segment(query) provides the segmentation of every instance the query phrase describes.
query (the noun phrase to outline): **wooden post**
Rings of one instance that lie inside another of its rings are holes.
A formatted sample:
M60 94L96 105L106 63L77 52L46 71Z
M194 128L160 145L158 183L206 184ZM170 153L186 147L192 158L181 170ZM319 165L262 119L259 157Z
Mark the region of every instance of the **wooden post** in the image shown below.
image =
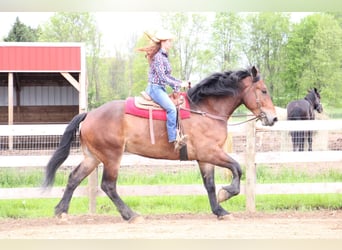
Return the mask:
M246 210L249 212L255 212L256 210L255 199L256 179L256 175L255 152L256 148L255 146L256 144L255 121L251 122L248 123L246 133L247 137L246 154L246 182L245 186L246 204Z
M87 87L86 68L86 57L85 46L86 45L82 44L80 50L81 48L81 70L79 76L79 87L80 85L79 94L79 113L87 112L88 105L87 94Z
M13 109L14 104L14 100L13 81L13 73L11 72L9 73L8 74L8 125L13 125L13 116L14 116L13 112L14 108ZM13 148L13 137L11 134L8 139L9 146L9 150L12 150Z
M95 214L96 212L96 200L98 189L98 168L97 168L89 175L88 180L88 184L89 202L89 211L91 214Z

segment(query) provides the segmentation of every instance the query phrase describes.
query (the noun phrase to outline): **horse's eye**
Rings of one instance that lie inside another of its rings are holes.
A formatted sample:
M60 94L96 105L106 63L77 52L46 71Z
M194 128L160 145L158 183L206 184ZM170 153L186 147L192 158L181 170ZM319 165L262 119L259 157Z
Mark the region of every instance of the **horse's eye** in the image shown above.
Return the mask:
M263 94L267 94L267 90L261 90Z

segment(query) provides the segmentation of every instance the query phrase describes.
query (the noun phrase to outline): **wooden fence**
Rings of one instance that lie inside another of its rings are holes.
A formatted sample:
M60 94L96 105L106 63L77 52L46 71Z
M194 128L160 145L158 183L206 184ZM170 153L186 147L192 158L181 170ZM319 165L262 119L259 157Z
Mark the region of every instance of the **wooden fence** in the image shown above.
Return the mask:
M342 193L342 182L332 183L312 183L280 184L257 184L256 175L256 168L258 164L305 162L342 162L342 152L339 150L326 150L307 152L297 152L283 151L261 152L256 149L256 142L258 133L266 132L300 130L328 131L331 130L342 132L342 120L317 120L313 121L279 121L272 127L266 127L262 126L258 123L252 122L237 126L229 126L228 129L232 136L237 135L242 135L246 136L246 144L245 151L241 153L234 152L230 154L241 164L246 164L246 180L244 184L241 188L241 194L246 194L246 209L249 211L255 211L255 196L258 194L299 194L322 193ZM127 196L172 195L206 195L203 185L154 185L152 186L119 186L118 190L122 196ZM31 135L61 135L64 131L66 124L61 125L0 125L0 136L12 138L15 136ZM39 188L4 188L0 189L0 199L52 198L61 197L65 187L55 187L47 192ZM51 155L5 155L0 147L0 167L45 167ZM96 170L89 178L89 182L88 187L78 187L75 192L74 197L89 196L89 206L90 212L96 212L96 197L105 195L99 188L97 182L98 178ZM128 154L122 158L122 165L193 165L197 164L191 161L187 162L160 160L151 159ZM70 155L63 166L76 166L82 158L81 154ZM11 143L12 139L7 141Z

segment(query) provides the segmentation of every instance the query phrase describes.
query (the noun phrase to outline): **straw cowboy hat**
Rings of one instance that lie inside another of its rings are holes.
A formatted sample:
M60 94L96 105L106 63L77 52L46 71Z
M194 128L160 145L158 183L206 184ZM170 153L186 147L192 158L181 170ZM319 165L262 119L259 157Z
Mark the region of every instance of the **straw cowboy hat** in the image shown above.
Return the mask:
M161 41L172 39L174 39L175 38L173 34L170 32L166 30L161 30L157 31L154 35L152 35L147 32L144 33L148 36L148 38L154 42L159 43Z

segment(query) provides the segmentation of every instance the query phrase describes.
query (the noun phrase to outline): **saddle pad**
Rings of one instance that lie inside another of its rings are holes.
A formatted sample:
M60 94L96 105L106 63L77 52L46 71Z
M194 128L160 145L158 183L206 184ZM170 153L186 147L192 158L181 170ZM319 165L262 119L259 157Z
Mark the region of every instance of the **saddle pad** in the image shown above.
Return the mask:
M129 97L126 99L125 112L127 114L129 114L145 118L149 118L149 110L144 108L145 109L140 108L135 105L135 97ZM164 110L157 109L153 109L152 114L152 118L158 120L166 120L166 111ZM181 109L180 112L181 115L181 119L185 119L190 118L190 111L185 110ZM185 97L185 106L188 110L189 108L189 104L187 98Z

